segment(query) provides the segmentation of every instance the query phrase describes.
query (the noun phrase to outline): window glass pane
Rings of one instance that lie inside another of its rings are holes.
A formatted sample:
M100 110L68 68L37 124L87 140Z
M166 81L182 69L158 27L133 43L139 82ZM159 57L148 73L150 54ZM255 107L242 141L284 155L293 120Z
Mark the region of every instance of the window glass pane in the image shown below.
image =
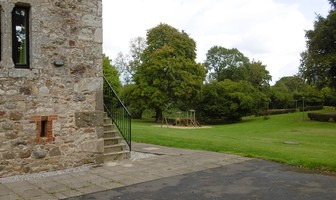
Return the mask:
M15 65L20 66L18 65L27 66L29 63L29 50L28 25L28 16L29 12L28 8L24 7L20 7L16 6L13 11L12 15L13 31L13 60L15 64Z

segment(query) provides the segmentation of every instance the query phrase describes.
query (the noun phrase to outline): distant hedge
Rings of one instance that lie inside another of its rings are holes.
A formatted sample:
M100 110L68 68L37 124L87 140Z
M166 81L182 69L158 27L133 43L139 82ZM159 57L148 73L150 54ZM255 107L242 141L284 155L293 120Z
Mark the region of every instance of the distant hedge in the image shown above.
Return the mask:
M319 110L323 110L323 105L318 105L320 106L308 106L304 107L304 111L310 111ZM303 111L302 107L298 109L301 111L302 112Z
M271 109L266 111L260 112L257 114L255 115L258 116L272 115L283 114L292 113L296 112L296 109L294 108L290 108L292 109Z
M308 117L312 120L316 121L327 122L333 120L335 123L336 121L336 113L308 113Z

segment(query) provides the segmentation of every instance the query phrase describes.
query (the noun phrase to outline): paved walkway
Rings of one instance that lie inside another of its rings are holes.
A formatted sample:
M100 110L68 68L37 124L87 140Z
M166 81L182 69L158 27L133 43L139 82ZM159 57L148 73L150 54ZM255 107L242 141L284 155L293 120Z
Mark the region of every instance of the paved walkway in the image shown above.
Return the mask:
M256 159L248 161L181 175L174 176L132 185L76 197L69 198L69 200L91 200L95 199L104 200L108 199L125 200L220 200L224 199L233 200L293 200L336 200L336 177L323 175L314 173L307 173L307 170L301 170L278 163Z
M133 151L153 154L157 155L137 160L129 160L107 163L99 167L89 167L77 172L54 173L46 174L41 177L37 176L24 176L14 181L9 181L6 179L0 179L0 200L23 199L63 199L122 187L126 186L160 179L195 172L221 167L243 162L252 159L233 155L202 151L198 151L178 149L146 144L133 143Z

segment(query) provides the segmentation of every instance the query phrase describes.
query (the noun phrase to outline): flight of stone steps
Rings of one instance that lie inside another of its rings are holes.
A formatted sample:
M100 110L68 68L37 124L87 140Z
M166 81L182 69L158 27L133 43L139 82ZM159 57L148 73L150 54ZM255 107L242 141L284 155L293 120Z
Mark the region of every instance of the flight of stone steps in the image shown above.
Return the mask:
M125 142L118 132L113 123L112 124L112 119L108 117L106 113L105 112L104 121L104 162L106 162L125 159L129 159L130 157L130 152L127 148L127 146Z

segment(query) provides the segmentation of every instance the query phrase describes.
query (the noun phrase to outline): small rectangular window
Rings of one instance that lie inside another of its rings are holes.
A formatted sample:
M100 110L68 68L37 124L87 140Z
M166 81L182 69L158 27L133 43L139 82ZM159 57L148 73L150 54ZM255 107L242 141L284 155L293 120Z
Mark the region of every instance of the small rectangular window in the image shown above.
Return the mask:
M23 6L15 6L12 12L12 45L13 51L12 55L14 64L18 68L29 68L29 7Z

